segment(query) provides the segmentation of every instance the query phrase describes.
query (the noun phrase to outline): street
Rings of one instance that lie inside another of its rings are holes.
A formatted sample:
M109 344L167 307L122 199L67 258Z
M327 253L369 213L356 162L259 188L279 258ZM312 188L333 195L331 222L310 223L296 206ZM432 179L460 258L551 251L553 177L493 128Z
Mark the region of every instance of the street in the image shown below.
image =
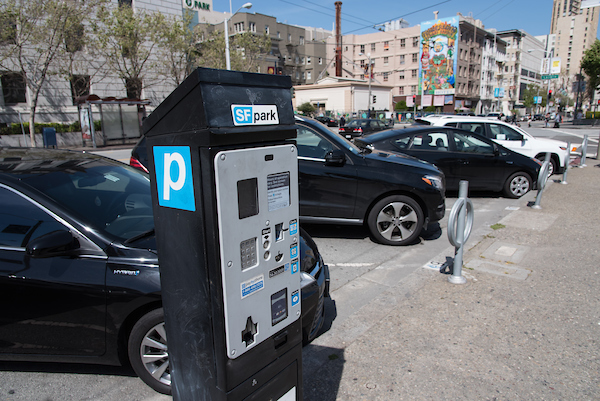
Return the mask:
M377 324L392 306L387 306L383 295L417 270L443 263L454 256L454 248L450 245L447 235L447 218L456 199L456 193L449 193L446 202L446 216L440 222L430 225L418 243L404 247L394 247L377 244L370 239L368 232L364 227L344 226L303 225L304 229L313 237L331 271L331 299L326 302L326 321L320 335L303 352L303 364L305 384L324 362L322 349L333 348L343 332L346 346L356 340L371 327ZM90 400L157 401L171 399L155 392L138 379L130 368L74 364L11 362L0 362L0 400ZM473 246L490 234L491 226L528 201L534 201L536 192L530 192L520 199L509 199L494 193L469 193L474 205L475 219L471 236L466 244ZM543 123L534 122L530 128L524 121L522 128L536 137L544 137L566 141L579 145L585 135L589 135L588 158L597 154L599 128L569 128L566 124L559 129L543 128ZM93 152L125 162L129 160L130 149L100 150ZM549 180L549 185L557 185L553 180ZM377 313L365 313L366 309ZM555 181L561 176L554 176Z

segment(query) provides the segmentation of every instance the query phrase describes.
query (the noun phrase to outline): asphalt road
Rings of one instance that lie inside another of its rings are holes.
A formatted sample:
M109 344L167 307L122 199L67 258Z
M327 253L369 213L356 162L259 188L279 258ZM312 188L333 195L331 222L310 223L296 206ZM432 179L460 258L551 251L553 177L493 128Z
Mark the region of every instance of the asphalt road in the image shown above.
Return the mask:
M313 343L316 347L337 331L352 329L352 335L348 338L358 338L364 328L369 327L377 316L361 316L359 311L365 305L375 302L378 296L409 276L414 271L430 264L442 262L454 256L454 249L448 241L446 227L449 211L456 200L455 195L450 194L446 203L447 207L446 218L430 226L418 243L405 247L390 247L377 244L370 239L367 231L361 227L310 225L303 226L315 240L331 272L331 282L332 298L326 304L327 320L320 336ZM0 400L17 401L34 401L83 400L158 401L171 399L155 392L141 382L129 368L74 364L0 362ZM491 225L496 223L522 203L493 193L470 193L475 209L475 222L469 242L475 244L488 233ZM522 127L534 135L580 143L586 134L591 137L588 154L595 154L600 129L556 129L537 127ZM125 162L129 161L129 149L121 150L102 150L96 152ZM311 364L311 349L305 348L304 377L309 379L313 370L318 367ZM536 193L528 193L525 199L534 200Z

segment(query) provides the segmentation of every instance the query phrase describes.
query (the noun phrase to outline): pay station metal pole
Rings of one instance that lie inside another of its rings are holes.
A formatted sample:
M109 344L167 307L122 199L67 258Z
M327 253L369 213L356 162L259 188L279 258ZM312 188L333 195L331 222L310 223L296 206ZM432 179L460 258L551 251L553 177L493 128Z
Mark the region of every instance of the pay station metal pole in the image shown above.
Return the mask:
M530 206L534 209L541 209L540 205L542 194L547 182L549 169L550 158L550 154L549 152L545 154L545 159L540 170L538 174L538 193L534 205Z
M455 254L452 274L448 279L449 282L455 284L465 284L467 279L462 276L463 252L463 246L470 235L472 229L474 218L474 211L472 201L467 198L468 192L468 181L461 180L459 184L459 197L455 203L450 213L448 223L448 238L450 242L455 248Z

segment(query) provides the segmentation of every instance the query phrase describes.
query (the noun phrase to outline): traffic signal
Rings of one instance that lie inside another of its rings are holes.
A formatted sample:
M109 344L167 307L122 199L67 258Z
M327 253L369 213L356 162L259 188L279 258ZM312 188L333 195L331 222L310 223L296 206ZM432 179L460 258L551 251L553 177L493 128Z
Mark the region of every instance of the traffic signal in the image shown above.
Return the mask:
M548 92L548 99L550 100L552 97L552 92L551 88Z
M416 95L411 96L413 97L413 103L416 103Z
M372 98L373 98L372 103L376 103L376 95L373 95Z

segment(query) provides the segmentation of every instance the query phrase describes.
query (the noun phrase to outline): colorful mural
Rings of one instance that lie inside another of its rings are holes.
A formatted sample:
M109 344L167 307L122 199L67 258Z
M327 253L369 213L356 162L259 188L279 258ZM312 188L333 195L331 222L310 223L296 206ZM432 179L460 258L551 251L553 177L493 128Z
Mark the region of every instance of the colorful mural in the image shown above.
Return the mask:
M455 74L457 62L456 51L459 29L459 17L452 17L450 18L441 19L421 23L420 48L419 79L419 94L424 95L450 95L455 93Z

